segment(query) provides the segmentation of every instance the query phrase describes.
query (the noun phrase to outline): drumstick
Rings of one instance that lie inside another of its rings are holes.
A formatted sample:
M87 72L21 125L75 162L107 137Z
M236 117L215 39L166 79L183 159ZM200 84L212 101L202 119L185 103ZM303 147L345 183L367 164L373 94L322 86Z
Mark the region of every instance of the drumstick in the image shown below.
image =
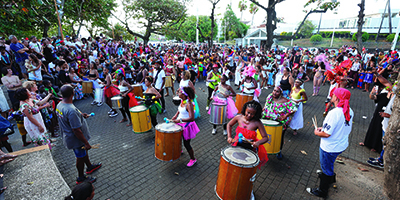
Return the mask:
M315 128L316 130L317 128L317 126L313 117L312 116L312 121Z
M316 125L318 128L318 125L316 115L314 115Z
M91 148L94 149L98 149L100 146L100 144L94 144L96 145L92 145ZM84 145L82 148L83 149L85 149Z

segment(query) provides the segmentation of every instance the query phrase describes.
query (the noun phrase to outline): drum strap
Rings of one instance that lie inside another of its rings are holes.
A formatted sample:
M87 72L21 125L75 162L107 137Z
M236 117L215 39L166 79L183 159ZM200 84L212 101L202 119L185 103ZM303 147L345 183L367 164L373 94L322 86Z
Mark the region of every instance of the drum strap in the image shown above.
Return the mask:
M191 123L189 122L187 122L184 127L185 128Z

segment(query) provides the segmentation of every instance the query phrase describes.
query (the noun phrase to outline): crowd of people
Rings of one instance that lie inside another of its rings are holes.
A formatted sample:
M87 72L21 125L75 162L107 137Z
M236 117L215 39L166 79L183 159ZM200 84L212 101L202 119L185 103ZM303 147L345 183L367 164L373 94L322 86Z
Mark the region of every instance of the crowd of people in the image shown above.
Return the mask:
M238 129L252 141L252 149L257 149L263 165L268 160L267 153L260 145L269 141L261 119L269 119L279 122L283 127L281 145L282 150L284 133L291 127L295 136L303 126L303 105L309 98L304 88L304 83L313 80L313 96L320 96L320 87L328 83L330 87L324 112L326 116L323 128L316 127L315 135L322 137L320 149L322 174L320 188L309 190L315 195L325 197L327 193L326 186L332 182L334 176L332 158L327 159L323 156L338 155L347 148L353 113L348 104L351 94L348 89L361 89L365 92L371 91L369 97L377 103L376 109L365 139L360 145L364 145L383 154L382 140L391 112L391 104L394 98L393 84L398 72L399 59L397 51L369 53L364 47L360 52L354 47L343 46L338 50L318 49L314 51L297 47L285 50L279 48L265 49L256 45L231 47L216 45L210 48L205 44L197 45L193 44L145 45L136 41L126 42L121 39L108 39L102 35L95 38L57 37L38 39L34 36L20 40L12 35L7 38L0 38L2 83L6 88L11 104L7 104L4 92L0 91L0 107L3 118L16 119L24 147L30 144L52 146L53 139L59 136L55 133L60 130L67 148L73 149L76 156L79 175L76 183L80 183L87 179L92 182L96 179L84 175L83 170L85 163L90 171L98 170L102 163L92 164L89 160L87 152L91 147L88 142L90 138L85 119L88 115L79 111L72 105L73 101L89 98L93 98L91 105L100 107L105 103L111 110L106 114L111 118L119 115L118 109L113 108L111 99L119 94L122 98L121 121L131 127L129 108L138 105L138 100L143 100L145 105L150 109L151 126L157 127L157 114L166 113L165 96L177 96L180 101L178 110L171 120L184 128L183 134L184 144L190 156L188 167L192 167L197 161L190 142L202 128L196 125L195 120L200 117L200 109L197 100L196 82L205 81L208 89L206 110L213 106L212 102L227 103L227 117L232 121L222 126L228 142L237 145L238 138L232 134L232 126L238 123ZM252 101L247 102L242 109L237 109L232 98L240 94L251 96ZM372 166L383 167L382 156L368 161ZM261 92L273 87L272 93L265 99L259 99ZM145 97L134 95L134 86L140 86ZM338 148L331 148L338 141L344 143ZM257 139L255 130L260 131L261 139ZM343 129L347 135L336 135ZM216 125L213 125L212 134L216 134ZM279 151L276 158L281 159L283 155ZM27 141L27 133L32 141ZM343 124L333 123L342 120ZM332 104L336 107L330 111Z

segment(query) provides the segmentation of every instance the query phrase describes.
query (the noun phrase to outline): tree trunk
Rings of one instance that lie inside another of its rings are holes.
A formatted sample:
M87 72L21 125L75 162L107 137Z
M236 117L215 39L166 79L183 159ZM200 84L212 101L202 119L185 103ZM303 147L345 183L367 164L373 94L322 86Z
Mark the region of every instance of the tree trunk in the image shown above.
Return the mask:
M383 155L384 161L384 190L386 194L389 199L400 199L400 137L400 98L399 91L400 85L397 83L397 91L393 92L398 95L395 98L392 109L392 113L389 121L389 125L385 133L383 145L384 145L384 157ZM400 76L396 79L400 82Z
M79 24L79 25L76 36L79 37L80 31L83 24L83 20L82 18Z
M42 34L43 38L47 38L48 36L48 31L50 27L50 24L49 23L45 23L43 29L43 36Z
M387 3L385 7L384 12L382 15L380 26L377 33L375 40L375 42L377 42L381 29L383 22L386 12L386 10L388 6L389 1L387 1Z
M357 24L358 28L357 37L357 50L360 51L362 50L362 29L364 22L364 20L365 0L361 0L361 3L357 5L360 7L360 11L359 12Z
M389 25L389 34L392 34L392 20L391 11L390 4L390 0L388 0L388 13L389 17L388 15Z
M276 24L273 24L273 19L274 21L276 14L274 5L273 7L271 7L274 2L274 0L269 0L268 7L266 10L267 12L267 17L266 30L267 34L266 49L270 49L272 47L273 43L273 39L274 35L273 33L276 28Z
M210 48L212 48L213 44L214 26L215 28L214 13L214 12L216 5L219 1L215 2L217 3L213 3L212 12L210 17L211 21L211 32L210 39L208 43L209 43Z

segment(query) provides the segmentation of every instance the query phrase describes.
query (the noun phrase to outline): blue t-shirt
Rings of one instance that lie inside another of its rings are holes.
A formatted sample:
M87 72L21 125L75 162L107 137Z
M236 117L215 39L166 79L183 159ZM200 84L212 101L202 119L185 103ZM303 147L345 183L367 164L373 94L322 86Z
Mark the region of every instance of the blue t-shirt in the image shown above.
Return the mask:
M19 43L11 43L10 48L15 53L16 57L16 62L26 61L24 60L28 59L28 54L26 52L22 53L18 53L19 50L25 48L25 46L23 44Z

